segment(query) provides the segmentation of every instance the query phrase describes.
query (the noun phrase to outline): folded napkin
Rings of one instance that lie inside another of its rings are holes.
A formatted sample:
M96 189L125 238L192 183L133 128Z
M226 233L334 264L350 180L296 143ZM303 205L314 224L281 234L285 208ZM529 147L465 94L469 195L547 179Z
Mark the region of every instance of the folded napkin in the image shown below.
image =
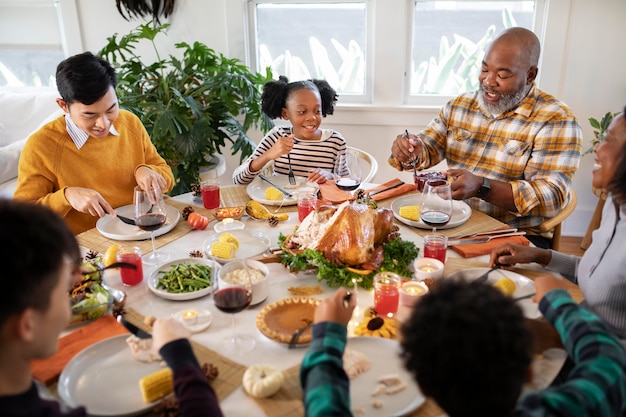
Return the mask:
M340 189L336 186L334 181L331 180L319 185L321 194L323 199L331 201L334 205L346 201L346 192ZM372 196L372 200L379 201L417 190L415 184L404 184L400 186L380 193ZM396 178L370 189L365 190L365 193L367 193L382 189L401 181L400 179Z
M457 245L450 247L455 251L465 258L469 258L483 255L490 254L492 250L507 243L529 246L530 242L525 236L511 236L509 237L505 237L493 239L490 241L484 243L480 243L460 245Z
M121 324L119 324L113 316L107 314L87 325L59 339L58 351L52 356L48 358L40 360L34 360L31 365L31 371L35 379L36 379L47 385L57 380L62 370L73 357L84 349L104 339L123 334L130 334Z

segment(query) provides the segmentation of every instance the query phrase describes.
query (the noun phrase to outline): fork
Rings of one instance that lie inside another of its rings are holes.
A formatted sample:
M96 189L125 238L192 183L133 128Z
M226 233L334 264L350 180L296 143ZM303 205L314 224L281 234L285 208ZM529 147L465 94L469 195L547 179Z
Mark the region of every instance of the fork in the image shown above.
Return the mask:
M289 172L288 171L289 183L292 185L296 185L296 179L293 171L292 168L290 157L290 154L288 154Z
M306 325L296 330L293 334L288 346L290 348L288 349L293 349L297 347L297 342L300 337L307 329L313 325L313 320L303 319L302 320Z

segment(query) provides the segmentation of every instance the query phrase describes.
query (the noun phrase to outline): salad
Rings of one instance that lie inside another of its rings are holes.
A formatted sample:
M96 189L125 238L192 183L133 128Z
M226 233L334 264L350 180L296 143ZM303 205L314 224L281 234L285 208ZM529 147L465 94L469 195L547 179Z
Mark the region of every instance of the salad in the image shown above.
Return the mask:
M106 313L113 301L112 295L102 287L102 272L98 271L97 265L101 262L101 257L97 256L83 261L82 265L83 269L92 270L95 272L84 275L82 279L75 284L69 293L70 298L71 312L70 324L74 324L99 318Z

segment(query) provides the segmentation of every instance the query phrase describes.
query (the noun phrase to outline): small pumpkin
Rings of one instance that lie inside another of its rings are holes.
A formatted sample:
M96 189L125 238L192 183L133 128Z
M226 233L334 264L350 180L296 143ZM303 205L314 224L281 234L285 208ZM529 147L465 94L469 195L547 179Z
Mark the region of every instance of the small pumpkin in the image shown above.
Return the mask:
M260 365L253 365L247 368L243 376L243 386L246 392L250 395L257 398L265 398L273 395L280 390L284 382L284 376L281 370L270 365L258 364Z
M207 229L206 228L209 222L208 218L196 212L191 212L188 216L187 220L188 224L194 229L201 230Z

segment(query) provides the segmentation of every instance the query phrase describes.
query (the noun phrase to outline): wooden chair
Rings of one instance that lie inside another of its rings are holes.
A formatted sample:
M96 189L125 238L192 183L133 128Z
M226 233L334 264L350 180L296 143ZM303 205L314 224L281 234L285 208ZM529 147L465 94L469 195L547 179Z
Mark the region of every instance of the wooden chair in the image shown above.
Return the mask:
M577 203L577 197L573 188L570 188L567 202L561 211L554 217L546 219L543 223L538 226L538 230L543 233L546 233L552 231L553 235L550 248L558 251L560 247L561 227L562 222L575 210Z
M361 161L362 174L363 173L361 182L366 183L370 182L378 171L378 165L377 161L372 154L360 149L349 146L348 145L347 150L352 150L357 153Z

